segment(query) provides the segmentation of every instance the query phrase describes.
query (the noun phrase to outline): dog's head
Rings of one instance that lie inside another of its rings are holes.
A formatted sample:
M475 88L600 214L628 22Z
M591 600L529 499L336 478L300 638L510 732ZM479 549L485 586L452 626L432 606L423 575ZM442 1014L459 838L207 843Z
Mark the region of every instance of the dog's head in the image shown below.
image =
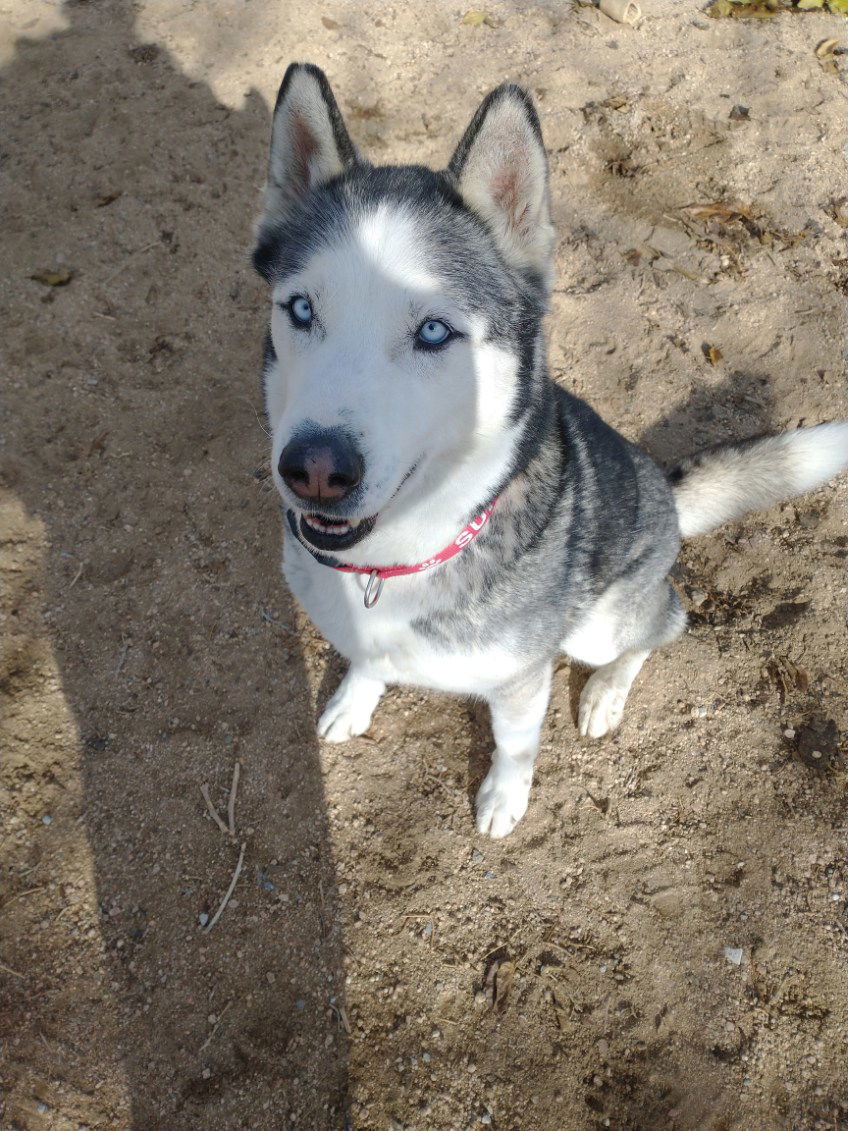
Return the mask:
M426 539L488 500L509 475L543 367L539 329L549 289L553 235L549 212L547 163L536 113L528 96L516 86L501 86L484 99L444 173L417 166L374 167L357 154L324 74L309 64L288 67L275 106L268 179L254 257L255 267L271 286L273 303L265 369L267 415L273 433L272 466L276 485L297 522L299 536L318 550L345 555L363 542L363 555L414 553L410 524Z

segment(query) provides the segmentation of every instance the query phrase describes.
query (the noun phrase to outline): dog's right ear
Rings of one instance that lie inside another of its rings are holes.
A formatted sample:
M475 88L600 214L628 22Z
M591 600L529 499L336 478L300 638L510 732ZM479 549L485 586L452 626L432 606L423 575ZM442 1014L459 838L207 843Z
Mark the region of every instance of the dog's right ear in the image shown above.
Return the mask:
M311 64L291 64L287 69L278 93L273 117L268 178L259 225L260 231L285 215L295 202L309 191L341 173L359 159L351 141L326 76L319 68Z

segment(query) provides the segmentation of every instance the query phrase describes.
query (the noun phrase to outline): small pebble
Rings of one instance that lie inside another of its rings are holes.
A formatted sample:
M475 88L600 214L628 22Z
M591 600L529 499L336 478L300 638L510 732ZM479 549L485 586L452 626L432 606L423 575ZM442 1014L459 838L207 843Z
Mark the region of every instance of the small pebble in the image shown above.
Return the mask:
M52 816L49 814L44 814L41 819L43 824L47 826L52 823Z
M205 927L209 921L209 915L205 912L201 912L198 917L199 924L201 927Z
M271 971L266 972L266 981L270 984L274 984L275 980L275 974Z
M212 1076L211 1070L207 1067L202 1070L202 1079L207 1080Z
M305 1007L305 1002L303 998L298 998L295 1003L297 1011L303 1011Z

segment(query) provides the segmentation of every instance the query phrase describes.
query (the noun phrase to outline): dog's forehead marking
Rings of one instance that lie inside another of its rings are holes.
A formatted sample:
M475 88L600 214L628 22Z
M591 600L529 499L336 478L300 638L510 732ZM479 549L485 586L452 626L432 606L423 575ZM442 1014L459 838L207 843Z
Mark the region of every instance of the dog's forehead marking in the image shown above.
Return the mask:
M411 289L432 289L436 281L435 274L428 262L426 234L408 209L382 202L362 216L351 232L352 241L369 265L390 281Z
M357 305L378 293L381 284L397 290L405 296L416 295L425 296L444 293L449 281L441 276L429 245L427 230L407 207L390 202L380 201L350 218L345 230L333 241L318 248L303 266L304 280L322 284L322 289L342 294ZM287 280L278 288L281 296L288 285Z

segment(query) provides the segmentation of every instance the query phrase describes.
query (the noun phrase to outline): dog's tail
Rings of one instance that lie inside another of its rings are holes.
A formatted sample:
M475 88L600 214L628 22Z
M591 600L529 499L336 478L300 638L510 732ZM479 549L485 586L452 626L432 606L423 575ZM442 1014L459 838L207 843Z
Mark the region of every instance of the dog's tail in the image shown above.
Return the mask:
M684 538L707 532L752 510L762 509L822 485L848 466L848 421L838 421L706 450L685 460L670 473L681 533Z

